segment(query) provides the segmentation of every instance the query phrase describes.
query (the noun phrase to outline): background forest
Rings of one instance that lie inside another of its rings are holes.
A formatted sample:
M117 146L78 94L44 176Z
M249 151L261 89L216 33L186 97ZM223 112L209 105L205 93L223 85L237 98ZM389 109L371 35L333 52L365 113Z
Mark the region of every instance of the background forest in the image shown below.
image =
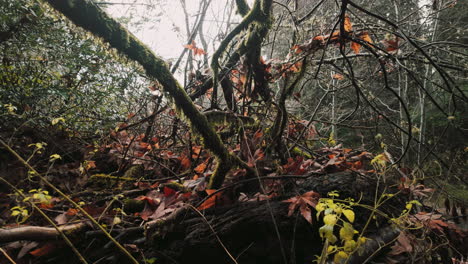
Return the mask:
M177 0L105 1L91 0L0 0L0 263L314 263L466 263L468 185L467 170L468 2L453 0L334 1L330 0Z

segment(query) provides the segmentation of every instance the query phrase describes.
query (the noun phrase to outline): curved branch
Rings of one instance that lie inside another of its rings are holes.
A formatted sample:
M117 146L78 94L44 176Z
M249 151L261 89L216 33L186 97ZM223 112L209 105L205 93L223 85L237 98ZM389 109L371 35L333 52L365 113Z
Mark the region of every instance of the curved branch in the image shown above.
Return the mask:
M203 139L205 147L213 153L218 158L218 167L221 162L224 166L222 170L216 169L211 179L218 177L217 172L229 171L234 165L239 163L237 157L231 155L212 126L209 123L207 119L195 106L184 90L171 73L166 64L161 58L157 56L134 36L92 2L84 0L48 0L46 1L77 25L92 33L96 36L100 37L121 53L140 64L149 76L159 81L163 87L165 92L172 98L176 106L186 117L189 121L193 129L197 131ZM222 183L225 175L221 175L222 180L218 181ZM220 186L210 186L215 188Z

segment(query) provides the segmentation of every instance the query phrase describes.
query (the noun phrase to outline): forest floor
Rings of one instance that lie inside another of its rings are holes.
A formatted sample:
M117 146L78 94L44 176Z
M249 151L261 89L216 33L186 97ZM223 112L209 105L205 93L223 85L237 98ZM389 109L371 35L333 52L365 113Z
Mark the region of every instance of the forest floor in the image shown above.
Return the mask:
M213 157L199 145L193 144L190 148L172 147L167 142L157 138L146 139L141 135L131 135L128 131L113 132L106 138L92 145L85 145L79 140L64 135L63 131L44 132L25 130L5 140L7 134L2 134L0 168L0 263L236 263L310 263L315 260L354 263L370 261L377 263L462 263L468 251L467 231L455 224L465 217L461 204L449 201L443 211L433 208L431 197L435 190L424 185L414 177L410 169L388 167L389 160L385 153L374 155L364 150L352 150L339 145L314 149L314 156L296 155L282 165L263 154L261 131L250 131L244 142L231 151L245 159L258 175L250 175L243 169L231 170L222 188L215 190L207 189L207 180L213 172ZM246 153L246 146L253 146L251 153ZM461 211L460 217L453 217L453 212Z

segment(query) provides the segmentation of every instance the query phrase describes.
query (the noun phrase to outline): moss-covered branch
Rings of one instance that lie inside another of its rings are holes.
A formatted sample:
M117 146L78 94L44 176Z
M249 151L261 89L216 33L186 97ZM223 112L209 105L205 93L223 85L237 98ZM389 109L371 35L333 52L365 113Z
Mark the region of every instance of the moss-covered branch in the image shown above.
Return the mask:
M249 29L246 39L240 45L236 52L237 54L243 54L251 50L255 51L256 55L247 57L256 58L257 62L251 63L256 69L260 62L260 55L261 45L270 27L271 11L272 0L256 0L249 12L244 15L244 18L239 25L235 27L221 43L220 45L213 55L211 65L213 73L213 84L214 90L216 90L220 68L219 60L221 56L226 50L229 44L233 39L236 36L244 30ZM245 1L237 1L238 7L243 8L243 13L245 10ZM224 84L223 87L224 90L228 85ZM241 55L235 57L238 57L239 59Z
M292 83L288 85L287 81L286 81L284 89L282 89L280 96L277 103L278 112L274 123L271 128L270 132L271 140L270 150L274 148L280 157L281 159L285 160L284 154L285 152L284 146L282 140L282 134L287 125L288 119L288 115L286 107L286 100L292 93L294 89L303 77L305 75L307 63L305 57L302 63L302 67L300 71Z
M250 10L250 8L247 3L246 0L236 0L237 10L239 14L243 16L247 15Z
M129 58L141 64L149 76L158 80L173 100L176 106L187 118L192 126L200 135L204 141L205 147L213 153L218 158L218 167L212 177L213 182L210 187L215 188L219 188L224 180L224 175L217 175L228 171L237 163L238 159L230 154L213 128L203 114L199 112L191 100L171 73L164 61L153 53L148 47L143 44L134 36L92 2L85 0L47 0L48 3L63 14L75 24L103 39L120 52Z
M250 24L258 19L259 14L261 10L260 0L256 0L253 7L250 11L244 18L221 42L219 46L212 56L211 66L213 73L213 83L215 90L218 82L218 77L220 65L219 64L219 60L222 54L226 49L231 41L239 34L244 30L247 29Z

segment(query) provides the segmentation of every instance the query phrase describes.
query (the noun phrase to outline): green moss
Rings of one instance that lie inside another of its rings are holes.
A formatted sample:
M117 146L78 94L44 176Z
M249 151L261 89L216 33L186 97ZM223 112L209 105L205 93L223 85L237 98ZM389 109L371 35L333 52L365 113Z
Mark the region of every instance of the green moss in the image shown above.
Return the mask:
M132 181L136 180L134 178L130 178L114 176L106 174L95 174L91 176L88 181L97 181L95 182L102 181L107 181L105 182L114 181Z
M244 116L237 115L233 113L226 112L220 111L209 111L204 113L204 114L208 120L209 123L213 125L227 125L232 124L236 126L236 127L240 125L251 125L255 124L255 120L253 118Z
M168 182L170 183L165 183L160 186L164 187L168 187L174 190L186 193L187 192L191 191L190 190L186 188L183 184L176 182Z
M301 150L300 148L296 147L295 147L291 150L293 153L293 154L306 157L306 158L310 159L314 158L310 154L306 152Z
M250 10L250 8L245 0L236 0L237 10L239 14L243 16L247 15Z
M125 172L123 178L130 179L135 179L142 178L144 175L144 169L143 165L135 165L131 167Z
M165 92L171 96L177 109L181 111L189 121L191 126L201 135L206 148L212 152L217 159L219 164L223 164L223 168L215 170L212 178L216 178L221 173L229 171L234 164L234 159L236 164L241 164L241 161L232 157L218 135L205 116L199 112L180 84L177 82L164 61L153 53L148 47L143 44L130 33L93 3L89 1L81 0L46 0L49 4L68 18L77 25L89 31L94 35L101 38L130 59L137 61L144 69L149 76L157 80L163 87ZM257 6L259 5L257 0L255 5L243 21L238 29L230 33L231 39L246 27L251 22L265 17ZM221 180L216 180L216 186L210 185L210 188L220 187L224 178L224 174ZM219 55L225 50L221 48L215 54ZM217 60L216 65L214 72L218 72Z
M123 202L123 209L126 214L132 214L136 212L140 212L144 209L145 203L145 201L144 200L126 199Z
M446 190L447 193L452 197L458 200L463 201L463 203L468 204L468 193L467 186L462 184L463 185L455 185L448 183L444 183L442 184Z

